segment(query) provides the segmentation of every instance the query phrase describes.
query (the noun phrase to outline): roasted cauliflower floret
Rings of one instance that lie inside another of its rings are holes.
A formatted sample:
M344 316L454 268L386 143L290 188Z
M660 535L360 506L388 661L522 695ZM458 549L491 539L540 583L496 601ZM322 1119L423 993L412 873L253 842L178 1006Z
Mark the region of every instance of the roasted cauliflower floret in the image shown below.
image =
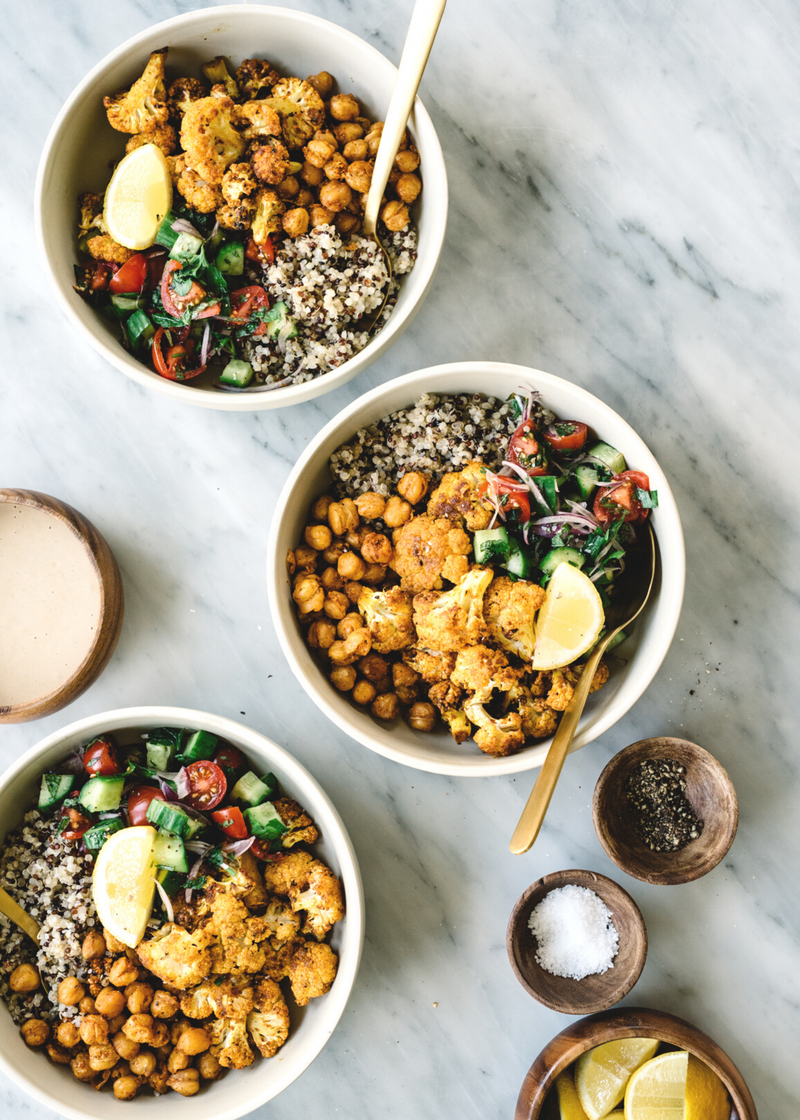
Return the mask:
M278 984L273 980L262 978L257 981L255 989L255 1007L247 1016L246 1026L254 1043L265 1058L273 1057L287 1039L290 1026L289 1011Z
M432 517L446 517L452 520L460 521L463 517L468 529L472 531L486 529L490 523L493 515L492 509L479 492L481 485L485 484L485 467L480 461L472 460L462 471L445 474L437 487L430 496L427 508L428 515Z
M94 259L121 264L126 262L133 255L133 251L116 242L109 234L99 234L87 240L87 250Z
M79 235L84 235L92 228L100 229L102 222L103 201L101 196L90 192L84 192L79 197Z
M278 113L281 119L282 130L287 146L291 149L300 148L312 138L315 131L323 126L325 115L324 104L319 94L309 82L291 77L281 79L273 86L270 96L263 102Z
M485 636L486 628L483 618L483 596L494 575L490 569L475 568L469 572L449 592L424 591L414 597L413 604L414 610L413 619L419 643L427 649L447 651L459 651L475 645Z
M552 671L550 687L546 697L546 702L549 707L557 711L565 711L571 700L576 686L583 672L583 666L568 666L563 668ZM597 691L607 681L609 674L608 666L601 661L594 675L590 688L590 693Z
M218 977L213 981L207 980L180 995L181 1012L189 1018L204 1019L213 1015L219 1018L245 1019L254 1006L254 989L250 977L231 976Z
M406 650L403 655L404 662L416 671L426 683L431 684L449 681L455 664L455 653L435 650L428 650L418 646L410 650Z
M267 889L289 897L294 911L305 910L307 926L318 940L322 939L335 922L341 919L344 913L341 889L338 879L326 866L305 852L293 852L280 860L266 864L264 878Z
M254 194L258 188L258 182L250 164L243 162L234 164L228 167L224 174L221 185L221 193L226 203L234 204Z
M316 943L308 941L293 952L289 960L287 973L296 1003L300 1006L306 1006L311 999L327 994L335 978L338 960L337 956L328 943Z
M265 183L275 185L280 184L288 175L290 160L289 152L283 143L274 137L266 137L263 142L254 147L251 156L252 169L258 179Z
M206 1027L211 1038L210 1053L226 1068L242 1069L253 1063L255 1056L251 1048L245 1018L236 1018L224 1017L213 1020Z
M285 210L285 205L274 190L267 188L262 188L256 194L256 209L251 228L253 237L257 245L264 245L269 237L281 229L281 217Z
M555 732L557 725L557 717L555 712L540 698L533 696L530 689L520 682L508 691L506 698L510 710L514 710L520 715L522 730L526 740L547 737Z
M414 643L416 635L412 619L412 605L410 595L398 587L391 587L383 591L376 591L368 587L364 587L359 597L357 605L359 611L364 618L372 641L372 649L376 652L382 654L406 648Z
M177 143L177 133L171 124L165 124L158 126L149 132L134 134L126 144L125 150L127 154L146 144L153 144L160 148L165 156L170 156L175 150Z
M402 588L412 593L440 589L443 585L443 570L449 558L455 556L468 556L472 549L470 538L462 529L447 518L432 518L427 513L412 518L393 533L394 553L389 565L400 576Z
M228 97L208 97L191 102L184 113L181 125L181 144L186 154L188 164L202 179L213 185L221 184L227 168L241 157L245 147L244 139L234 126L234 102Z
M139 959L146 968L164 982L184 990L198 984L208 976L212 967L211 945L215 942L213 934L205 930L190 932L168 922L149 939L141 942L136 949Z
M249 101L237 106L235 116L236 122L241 134L245 140L252 141L271 136L280 137L282 133L281 118L277 111L264 101Z
M177 188L189 207L202 213L210 213L222 207L222 197L219 188L206 181L192 168L187 167L179 174L177 182Z
M264 913L263 918L271 937L279 942L293 941L300 933L301 919L297 913L291 909L290 905L280 899L272 899L268 904Z
M464 712L469 720L478 727L473 739L483 752L493 756L504 756L512 753L524 745L525 739L520 715L515 711L496 717L491 716L480 701L475 696L464 702Z
M491 639L502 648L515 654L521 659L528 662L532 660L535 644L534 615L545 599L545 591L537 585L523 580L513 581L508 576L497 576L490 585L484 598L484 617Z
M485 645L477 644L458 653L452 676L453 684L478 695L481 702L487 702L494 692L507 692L517 684L521 671L510 666L504 654Z
M180 120L191 102L195 101L208 96L208 90L198 79L187 77L181 77L171 84L168 91L168 103L170 114L173 118Z
M290 849L298 843L313 844L318 838L319 834L310 815L293 799L286 797L276 799L272 802L287 830L280 838L281 846L285 849Z
M443 719L448 726L452 736L456 743L461 743L469 739L472 733L472 727L463 710L457 709L447 709L440 712Z
M253 100L266 90L270 90L279 79L279 75L265 59L245 59L235 71L235 75L242 98L246 100Z
M236 101L239 97L239 89L237 83L228 70L225 60L222 56L218 56L208 62L203 64L201 68L206 78L212 86L219 84L224 86L226 94L231 99Z
M152 52L140 78L128 89L104 98L103 102L110 125L118 131L134 134L145 133L167 123L169 112L164 75L164 70L167 48Z
M256 211L255 202L247 198L243 198L236 203L226 203L216 211L217 221L222 228L241 232L250 229Z

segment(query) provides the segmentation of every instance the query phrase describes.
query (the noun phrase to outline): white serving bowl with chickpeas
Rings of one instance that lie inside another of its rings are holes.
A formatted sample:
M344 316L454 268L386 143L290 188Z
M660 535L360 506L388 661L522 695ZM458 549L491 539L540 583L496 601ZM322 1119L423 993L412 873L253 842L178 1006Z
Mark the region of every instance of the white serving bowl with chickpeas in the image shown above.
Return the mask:
M284 750L258 733L223 717L186 709L162 707L141 707L113 711L82 719L46 737L22 756L0 779L0 815L3 836L17 828L26 812L35 806L42 773L58 768L67 756L99 735L115 734L120 742L135 742L141 734L161 725L202 729L220 737L244 753L252 765L274 773L285 790L303 804L320 830L314 849L340 879L345 897L345 916L337 925L331 941L339 958L337 974L329 993L303 1008L292 1007L289 1038L275 1059L259 1059L247 1068L227 1071L222 1081L204 1080L201 1067L199 1093L193 1085L185 1097L179 1090L160 1096L138 1094L132 1104L108 1091L98 1093L75 1077L69 1065L53 1064L41 1050L27 1045L5 1004L0 1000L0 1069L39 1103L76 1120L107 1120L128 1115L132 1107L149 1115L190 1116L195 1120L232 1120L268 1102L301 1075L327 1042L343 1012L357 974L364 937L363 889L353 847L335 808L311 775ZM87 1010L87 1029L98 1015L104 1018L120 1013L112 1001L136 997L135 986L125 989L124 969L131 965L121 943L119 956L111 967L120 971L98 998L109 1002ZM86 996L83 983L69 974L61 982L58 994L67 1009ZM82 940L81 953L89 959L98 949L99 933L89 931ZM169 1021L170 1008L164 1007L154 1019L142 1015L154 1025ZM18 980L30 990L34 979L23 974L27 966L22 966ZM191 1053L192 1039L187 1036L185 1045Z
M374 330L362 350L344 350L334 359L335 346L320 350L308 344L309 370L320 352L332 367L309 380L301 380L307 357L299 353L297 368L285 383L273 375L274 389L257 383L276 356L256 355L255 380L243 389L223 385L211 367L197 379L171 380L171 373L159 374L144 351L123 346L120 324L113 324L75 291L78 235L78 196L88 191L102 196L109 181L109 169L124 155L127 136L109 126L102 99L127 88L141 75L150 54L168 48L167 75L204 79L201 65L220 55L232 69L248 58L266 58L280 75L315 76L324 72L336 79L325 105L330 106L332 94L355 97L363 121L383 120L395 81L396 68L372 46L337 25L306 13L257 5L230 5L191 12L158 24L131 38L104 58L77 87L54 122L41 158L35 193L35 217L41 251L60 304L73 326L108 362L140 384L197 406L233 411L271 409L305 401L341 386L380 357L411 322L431 286L442 248L447 218L447 181L443 155L431 119L418 99L409 120L409 134L420 161L418 172L424 186L411 207L411 219L418 235L417 257L410 271L401 277L396 302L382 328ZM310 167L316 162L345 161L343 142L331 153L315 140ZM293 234L299 211L289 198L282 200ZM343 181L338 174L324 189L334 193ZM355 169L370 161L352 149ZM300 190L317 194L321 188L301 181ZM341 124L353 126L343 101ZM198 335L192 357L204 354ZM391 184L386 198L394 198L398 188ZM400 211L403 205L399 196L393 204ZM177 184L172 196L180 201Z
M652 511L652 524L658 540L660 558L656 586L646 609L611 666L609 681L589 700L571 749L583 748L614 725L645 691L662 663L674 635L682 605L685 577L685 551L679 514L666 477L647 446L626 421L603 402L580 387L542 371L493 362L465 362L434 367L397 378L363 395L333 418L308 446L287 480L276 507L267 560L267 580L273 620L283 650L299 682L318 707L345 733L383 756L418 769L456 776L484 776L515 773L541 766L549 748L550 737L533 742L514 753L494 757L482 753L471 739L458 743L439 720L431 731L427 704L396 705L391 693L402 693L404 681L394 680L383 696L360 678L361 657L371 655L364 631L357 626L356 605L344 603L344 617L327 586L326 561L312 565L327 599L321 613L311 617L335 624L334 644L323 650L308 648L309 628L298 621L297 576L287 570L287 555L296 560L295 549L327 544L326 519L335 547L338 528L346 534L350 526L331 524L327 495L332 490L331 456L361 429L416 403L422 395L478 394L502 401L527 389L540 392L543 405L562 419L578 419L624 455L628 463L649 475L651 485L658 493L658 507ZM414 486L413 471L389 501L389 530L426 504L412 505L415 493L402 494L404 485ZM386 556L364 554L345 558L356 567L344 575L369 588L371 563L380 571ZM332 575L339 597L350 590ZM364 506L366 526L371 512ZM386 506L380 513L386 524Z

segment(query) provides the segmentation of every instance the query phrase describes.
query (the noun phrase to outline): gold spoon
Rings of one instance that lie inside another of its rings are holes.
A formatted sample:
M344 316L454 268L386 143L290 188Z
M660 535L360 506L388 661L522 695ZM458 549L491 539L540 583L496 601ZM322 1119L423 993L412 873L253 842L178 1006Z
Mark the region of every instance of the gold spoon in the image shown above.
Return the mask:
M657 549L652 527L647 525L649 548L628 554L629 558L615 599L606 616L607 632L598 643L586 663L569 704L562 716L545 760L511 839L510 850L513 854L523 854L531 848L538 835L589 694L590 686L599 662L609 643L623 628L630 625L640 613L649 599L655 578Z
M388 180L445 7L446 0L416 0L381 136L370 187L366 199L362 233L376 242L384 256L388 272L387 288L383 302L366 329L371 329L379 319L384 310L391 286L392 270L390 259L376 232L379 209Z
M40 929L39 924L27 914L5 890L0 887L0 911L10 919L38 944Z

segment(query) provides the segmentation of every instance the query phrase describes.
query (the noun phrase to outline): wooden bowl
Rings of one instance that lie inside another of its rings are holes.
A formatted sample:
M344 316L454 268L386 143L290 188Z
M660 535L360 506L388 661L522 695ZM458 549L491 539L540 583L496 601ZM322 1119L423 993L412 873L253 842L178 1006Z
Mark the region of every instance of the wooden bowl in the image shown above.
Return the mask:
M647 933L641 913L629 894L612 880L594 872L582 870L568 870L550 874L537 881L524 892L517 902L510 917L507 930L507 951L513 969L522 986L537 1000L551 1009L568 1014L585 1014L606 1009L614 1005L630 991L640 976L647 954ZM529 918L536 905L552 890L567 885L586 887L599 896L611 912L619 938L619 948L611 968L604 973L591 975L580 980L552 975L536 962L537 940L529 927Z
M550 1041L531 1066L522 1085L515 1110L515 1120L537 1120L556 1077L585 1052L600 1044L622 1038L637 1037L655 1038L669 1044L686 1050L704 1062L720 1077L729 1093L740 1120L759 1120L755 1104L742 1075L728 1056L714 1041L693 1025L668 1013L651 1009L626 1007L592 1015L571 1024Z
M124 605L123 587L119 569L108 544L92 523L69 505L47 495L33 491L0 489L0 587L4 588L0 603L0 724L29 721L48 715L71 703L96 680L112 656L122 625Z
M726 771L712 755L695 743L671 737L656 737L639 741L623 749L609 761L598 779L593 796L593 819L598 838L609 858L626 873L637 879L654 884L674 885L695 880L713 869L724 857L732 845L738 826L738 804L734 788ZM639 838L634 827L633 816L625 791L627 779L634 767L646 759L676 759L686 770L686 796L698 818L705 824L700 836L678 852L652 852Z

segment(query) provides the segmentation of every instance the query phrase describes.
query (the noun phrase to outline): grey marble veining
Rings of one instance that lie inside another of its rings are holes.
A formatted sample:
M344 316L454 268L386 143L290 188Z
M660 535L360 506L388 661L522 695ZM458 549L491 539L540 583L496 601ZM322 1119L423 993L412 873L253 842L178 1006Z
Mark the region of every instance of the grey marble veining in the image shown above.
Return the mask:
M101 680L64 713L0 731L0 764L73 718L138 702L199 706L239 719L287 746L317 776L342 813L360 857L369 907L366 951L353 996L329 1045L302 1078L257 1115L483 1120L508 1119L529 1062L568 1020L532 1002L512 976L504 948L506 918L519 892L543 873L575 865L610 874L634 894L647 922L651 946L645 972L626 1003L661 1007L694 1021L725 1047L743 1071L764 1120L794 1120L800 1110L796 1056L800 1025L796 708L799 565L796 539L800 254L798 8L785 0L678 0L661 5L619 1L450 0L421 90L445 149L452 192L448 233L436 282L413 326L377 366L335 393L279 414L220 414L191 409L146 391L104 364L56 312L35 251L31 202L37 160L50 123L72 88L100 58L130 34L196 5L166 0L35 0L3 11L4 266L0 272L4 377L0 405L0 484L43 490L74 504L101 527L121 563L126 593L126 623L117 651ZM306 702L281 656L269 618L263 575L267 533L277 493L299 451L328 418L366 389L409 370L452 359L516 361L567 377L604 398L640 431L670 476L684 520L688 557L687 599L675 642L647 695L602 739L569 760L539 843L527 857L510 857L506 844L532 778L456 781L401 768L350 742ZM594 838L589 801L596 777L613 752L640 737L676 733L706 745L727 766L740 796L740 833L725 863L697 884L655 889L630 880L610 864ZM301 7L341 23L397 61L411 5L308 0ZM8 1084L0 1084L0 1114L48 1115Z

